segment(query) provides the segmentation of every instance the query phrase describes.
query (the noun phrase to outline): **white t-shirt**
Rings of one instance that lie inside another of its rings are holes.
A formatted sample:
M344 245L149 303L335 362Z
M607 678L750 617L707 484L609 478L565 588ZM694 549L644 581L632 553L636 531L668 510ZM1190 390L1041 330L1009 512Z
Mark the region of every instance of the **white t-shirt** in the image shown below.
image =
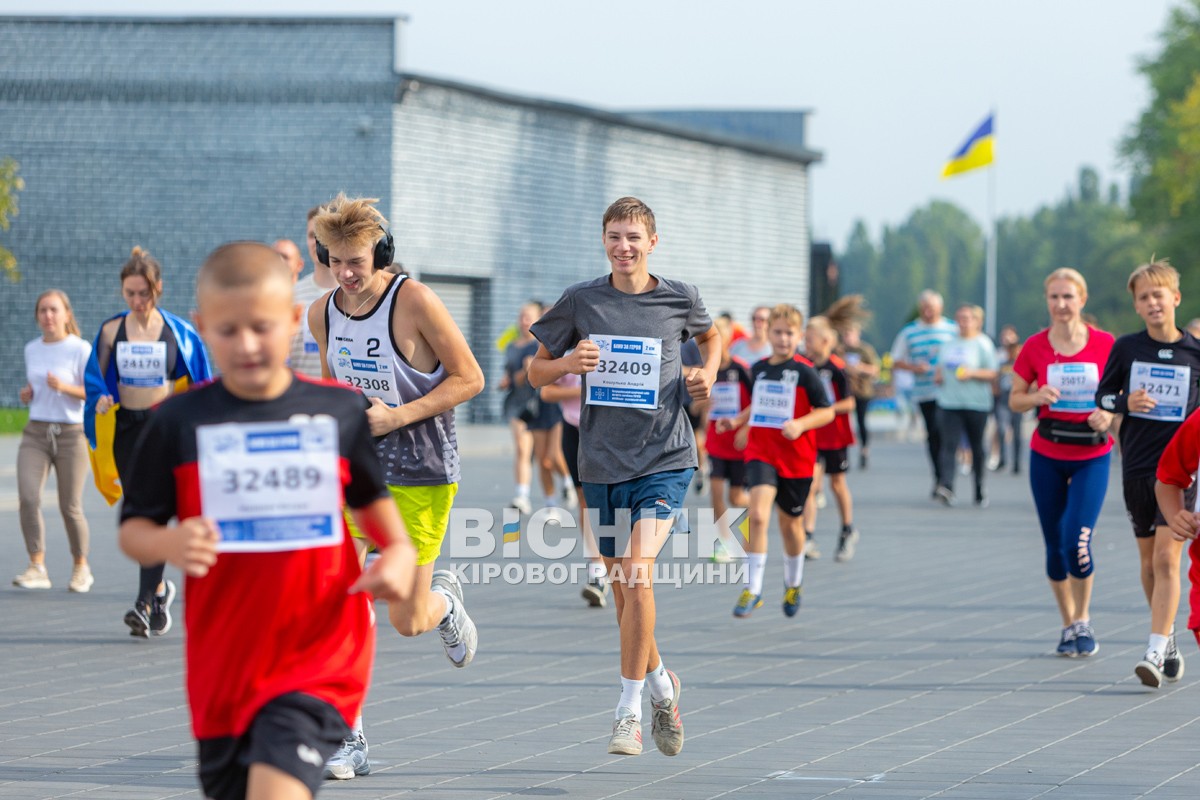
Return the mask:
M91 353L91 345L74 334L69 334L65 339L49 344L39 337L26 343L25 350L26 378L33 391L33 398L30 405L30 419L34 421L67 424L82 424L84 401L51 389L47 382L47 375L52 372L61 382L77 386L83 386L86 366Z

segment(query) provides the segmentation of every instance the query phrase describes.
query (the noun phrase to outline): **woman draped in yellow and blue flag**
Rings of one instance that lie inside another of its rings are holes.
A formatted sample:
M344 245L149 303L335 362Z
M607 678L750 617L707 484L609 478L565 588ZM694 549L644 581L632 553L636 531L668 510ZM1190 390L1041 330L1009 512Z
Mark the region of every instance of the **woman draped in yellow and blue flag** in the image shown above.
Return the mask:
M200 337L190 323L156 306L163 289L160 263L137 246L120 272L122 293L128 309L105 321L96 336L85 374L86 398L84 421L97 486L111 506L121 495L119 479L136 459L138 436L150 415L152 407L171 394L181 391L192 383L207 380L211 374L208 358ZM133 607L123 617L133 636L163 635L171 628L170 606L175 594L175 584L163 578L165 564L140 568L138 594Z

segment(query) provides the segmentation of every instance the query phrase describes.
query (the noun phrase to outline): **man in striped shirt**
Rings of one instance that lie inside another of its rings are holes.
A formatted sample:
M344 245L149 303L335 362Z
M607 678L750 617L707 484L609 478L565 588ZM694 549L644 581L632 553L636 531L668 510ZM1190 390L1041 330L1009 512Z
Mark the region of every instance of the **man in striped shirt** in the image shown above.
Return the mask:
M895 339L891 351L894 369L910 371L915 379L911 398L919 407L926 428L928 452L934 475L933 497L941 479L939 461L941 441L936 402L937 390L934 380L934 368L941 345L958 334L955 324L943 316L943 297L935 291L926 288L918 297L919 316L900 330Z

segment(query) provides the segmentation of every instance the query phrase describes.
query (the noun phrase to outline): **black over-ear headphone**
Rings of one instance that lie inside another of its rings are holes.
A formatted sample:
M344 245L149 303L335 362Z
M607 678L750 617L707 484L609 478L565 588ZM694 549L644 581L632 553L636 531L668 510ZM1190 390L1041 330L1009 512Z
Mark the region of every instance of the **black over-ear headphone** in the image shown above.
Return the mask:
M375 269L382 269L392 264L395 256L395 247L393 237L389 230L380 225L383 236L375 243L373 254L373 265ZM329 267L329 255L328 248L318 240L315 241L315 249L318 261L325 266Z

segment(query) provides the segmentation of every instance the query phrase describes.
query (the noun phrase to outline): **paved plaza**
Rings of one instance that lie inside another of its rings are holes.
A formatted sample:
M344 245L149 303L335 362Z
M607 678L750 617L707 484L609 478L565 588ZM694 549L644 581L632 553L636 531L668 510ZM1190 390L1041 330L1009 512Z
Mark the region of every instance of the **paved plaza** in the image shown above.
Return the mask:
M1092 614L1101 650L1089 660L1054 657L1060 623L1043 573L1043 551L1025 477L990 474L991 508L944 508L930 503L928 469L920 444L879 442L870 471L850 473L862 539L854 561L833 563L836 515L831 501L817 530L825 557L806 566L803 607L793 620L780 613L782 569L778 539L773 533L765 606L743 621L730 616L740 587L707 583L658 590L658 641L667 665L681 676L686 746L670 760L653 749L645 714L647 751L639 757L608 756L605 748L620 687L613 611L586 608L573 585L491 583L465 587L467 605L481 632L477 658L465 671L450 666L435 635L406 640L384 625L365 719L373 769L369 776L325 787L322 798L433 798L441 800L542 797L743 798L1198 798L1200 792L1200 654L1190 636L1180 642L1191 667L1181 682L1156 691L1141 686L1132 671L1145 646L1148 618L1115 470L1094 544L1098 573ZM16 512L15 437L0 438L0 527L4 532L0 636L0 798L118 800L199 797L183 682L180 629L153 641L130 638L121 619L135 592L136 568L115 549L115 513L88 487L95 588L85 596L66 591L71 564L52 489L47 490L48 558L54 590L25 592L9 585L26 561ZM499 511L512 493L505 429L466 427L461 433L465 475L457 505Z

